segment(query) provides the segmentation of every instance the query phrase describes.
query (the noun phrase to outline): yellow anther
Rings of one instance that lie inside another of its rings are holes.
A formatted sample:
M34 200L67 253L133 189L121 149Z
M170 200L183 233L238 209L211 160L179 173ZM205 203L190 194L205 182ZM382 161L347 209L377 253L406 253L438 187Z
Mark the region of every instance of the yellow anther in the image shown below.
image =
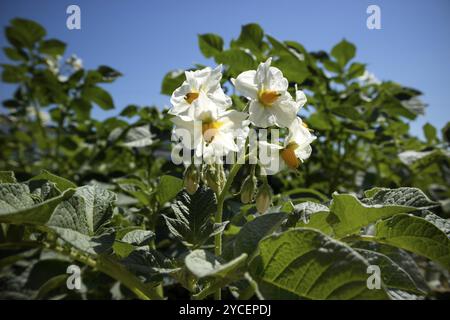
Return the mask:
M270 91L262 90L259 94L259 101L265 106L271 106L277 99L281 94L280 94L275 91Z
M184 99L190 104L198 98L199 94L198 92L190 92L185 95Z

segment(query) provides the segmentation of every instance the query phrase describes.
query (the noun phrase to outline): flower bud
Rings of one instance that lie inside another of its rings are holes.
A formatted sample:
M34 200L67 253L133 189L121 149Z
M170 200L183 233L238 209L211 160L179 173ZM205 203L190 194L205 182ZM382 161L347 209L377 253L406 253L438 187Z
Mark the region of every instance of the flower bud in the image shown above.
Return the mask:
M249 175L244 181L240 192L241 197L241 201L244 205L253 201L257 181L256 179L253 175Z
M199 186L199 181L200 177L199 172L197 168L194 164L192 164L186 169L184 177L184 186L187 191L190 195L194 194L197 190Z
M218 181L215 170L213 169L207 169L205 173L205 176L207 184L215 193L219 192L219 186Z
M225 175L224 171L223 166L222 164L211 164L213 165L208 165L206 166L206 170L204 172L204 177L206 180L207 185L216 193L220 192L220 191L223 187L225 183Z
M259 189L256 196L256 205L257 211L261 214L265 213L267 211L271 204L272 200L272 191L270 187L267 183L264 183Z

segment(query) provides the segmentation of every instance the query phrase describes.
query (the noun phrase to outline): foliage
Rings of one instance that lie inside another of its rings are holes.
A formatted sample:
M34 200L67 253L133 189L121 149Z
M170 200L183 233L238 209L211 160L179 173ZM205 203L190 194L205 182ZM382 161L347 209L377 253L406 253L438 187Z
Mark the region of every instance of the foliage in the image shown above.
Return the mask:
M66 43L47 38L45 29L34 21L15 18L5 30L10 46L3 49L10 62L2 65L2 80L17 87L14 96L4 102L0 120L0 208L0 293L1 298L116 299L210 298L218 289L226 299L430 299L448 297L450 263L449 180L449 125L442 129L442 138L431 124L424 125L425 142L411 135L408 123L426 111L418 91L392 82L380 82L367 75L366 65L355 61L356 46L344 39L328 52L310 52L297 42L276 40L255 24L243 25L241 34L226 47L222 37L214 34L199 35L199 47L204 56L224 65L223 85L237 108L244 109L246 101L232 90L231 79L269 58L290 79L289 90L294 93L296 85L306 92L308 100L304 120L318 137L311 158L302 164L298 172L287 171L267 178L274 192L269 213L258 214L252 200L253 189L246 204L240 202L241 185L254 169L249 165L229 167L219 174L226 178L225 192L218 192L203 182L195 193L183 190L183 169L170 161L171 122L164 112L155 107L126 106L119 114L100 121L90 116L94 106L113 113L115 100L106 90L107 85L122 76L120 72L106 65L87 71L70 57L65 64L59 61L66 51ZM68 290L66 269L72 263L82 267L82 290ZM163 78L162 93L170 95L185 79L183 73L172 71ZM369 265L378 265L381 270L381 288L372 290L367 287ZM214 238L223 235L223 249L220 257L214 253ZM223 213L224 222L217 220L217 212Z

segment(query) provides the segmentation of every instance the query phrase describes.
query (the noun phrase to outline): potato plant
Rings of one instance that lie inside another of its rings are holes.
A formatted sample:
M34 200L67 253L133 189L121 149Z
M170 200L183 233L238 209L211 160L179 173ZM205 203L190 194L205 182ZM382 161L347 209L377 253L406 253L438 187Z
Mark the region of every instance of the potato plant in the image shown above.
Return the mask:
M371 75L364 63L355 62L356 46L344 39L329 51L309 52L298 42L276 40L254 23L243 26L240 35L227 46L218 34L198 35L199 49L204 56L212 59L213 68L197 64L188 70L168 72L162 81L161 93L170 96L171 110L162 110L156 107L128 105L114 116L114 99L105 88L123 74L104 64L93 70L85 69L75 55L62 62L67 44L48 37L45 29L35 21L15 18L5 30L10 46L3 49L10 62L2 65L2 81L16 85L14 96L3 102L0 124L0 297L10 299L401 299L448 299L450 270L449 173L449 124L439 132L430 123L423 126L425 141L410 134L408 123L426 112L418 90L389 81L380 82ZM111 111L111 117L101 121L90 116L93 107ZM79 267L81 288L71 288L71 267ZM265 159L258 151L265 148L271 151Z

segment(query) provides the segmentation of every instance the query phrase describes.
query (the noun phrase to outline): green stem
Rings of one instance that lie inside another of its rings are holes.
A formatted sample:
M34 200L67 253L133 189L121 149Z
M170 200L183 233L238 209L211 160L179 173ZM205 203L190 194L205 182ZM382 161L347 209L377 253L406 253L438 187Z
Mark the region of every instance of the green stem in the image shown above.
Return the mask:
M117 280L127 287L141 299L146 300L162 300L163 298L159 295L158 290L148 287L147 285L137 278L122 266L118 264L113 260L105 256L98 260L95 266L98 270L104 273Z
M375 242L383 244L389 244L389 243L384 241L381 239L374 236L368 235L360 235L354 234L356 235L352 235L342 238L343 239L339 239L344 242L354 242L358 241L371 242Z
M237 173L247 158L249 156L244 154L243 157L238 160L232 167L228 176L225 184L220 193L218 197L217 211L215 215L215 223L222 223L223 211L223 207L226 195L227 195ZM220 233L215 236L215 254L218 258L222 253L222 234ZM217 300L221 300L221 290L220 288L214 293L214 298Z
M41 117L40 110L38 103L36 100L31 100L31 104L34 110L36 116L36 120L39 128L40 129L43 140L44 140L47 147L48 149L48 139L46 130Z
M145 300L162 300L163 298L155 290L144 283L132 273L128 271L125 267L118 263L113 258L106 256L90 257L85 255L76 253L63 247L51 242L40 243L36 241L36 245L58 252L90 267L98 270L104 273L123 284L139 298Z

